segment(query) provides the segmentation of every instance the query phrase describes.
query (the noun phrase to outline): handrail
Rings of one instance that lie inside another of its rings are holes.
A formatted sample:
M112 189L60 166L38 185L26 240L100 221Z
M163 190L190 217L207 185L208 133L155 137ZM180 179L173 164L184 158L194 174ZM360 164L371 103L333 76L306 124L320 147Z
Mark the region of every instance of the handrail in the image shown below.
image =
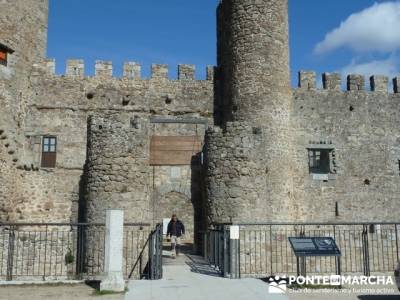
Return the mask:
M149 242L151 235L152 234L150 234L147 239L137 259L134 265L131 270L130 275L129 273L128 279L132 279L131 278L140 260L142 259L143 255L144 252ZM142 271L140 270L139 272L141 273Z
M107 224L103 223L26 223L20 222L22 223L6 222L0 222L0 226L104 226ZM149 223L124 223L124 226L144 226L149 227L152 225Z
M212 223L209 225L216 226L229 226L233 225L242 226L255 226L259 225L260 226L283 225L292 225L296 226L309 225L325 225L329 226L346 225L393 225L400 224L400 221L386 222L388 221L382 222L378 222L375 221L371 222L247 222L249 223L243 222L221 223Z

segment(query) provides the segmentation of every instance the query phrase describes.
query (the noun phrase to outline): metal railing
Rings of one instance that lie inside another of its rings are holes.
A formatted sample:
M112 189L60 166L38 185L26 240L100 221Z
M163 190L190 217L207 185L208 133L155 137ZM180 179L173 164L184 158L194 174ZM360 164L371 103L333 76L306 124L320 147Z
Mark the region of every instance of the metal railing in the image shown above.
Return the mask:
M131 266L132 266L127 278L130 279L136 274L139 275L135 278L155 280L162 278L162 247L163 237L162 224L158 224L155 229L148 234L146 240L141 248L141 250L136 257L136 259ZM128 264L125 265L128 267ZM144 261L146 262L144 265Z
M326 237L333 237L341 250L341 270L343 274L363 274L367 276L374 274L383 274L392 273L396 266L400 255L399 246L400 224L394 223L346 223L330 224L304 223L300 224L290 223L239 223L240 233L237 250L233 251L229 237L229 225L220 225L205 233L205 246L204 253L209 262L224 275L230 272L233 266L238 266L239 273L238 277L260 277L274 275L286 275L297 274L297 261L288 241L289 237L305 236ZM337 261L332 257L308 257L306 261L307 274L334 274L337 267Z
M0 223L0 280L54 280L77 279L95 279L103 274L104 269L105 237L105 224L95 223ZM135 278L140 278L146 265L147 256L140 253L144 252L150 232L150 224L132 223L125 223L124 227L123 256L125 277L127 278L134 262L140 257L142 263L137 269L137 273L131 274Z
M148 253L149 245L149 241L152 231L150 226L148 223L146 226L134 224L124 224L124 246L123 250L124 266L124 274L125 278L131 279L132 278L137 279L148 278L148 274L147 266L149 258Z
M230 252L231 244L229 230L229 226L219 225L214 228L204 233L204 255L206 259L216 270L220 271L221 275L226 276L226 274L230 273Z
M149 240L149 271L150 269L149 275L149 279L154 280L161 279L163 274L162 269L162 261L163 239L163 228L162 224L158 224L155 229L151 234Z

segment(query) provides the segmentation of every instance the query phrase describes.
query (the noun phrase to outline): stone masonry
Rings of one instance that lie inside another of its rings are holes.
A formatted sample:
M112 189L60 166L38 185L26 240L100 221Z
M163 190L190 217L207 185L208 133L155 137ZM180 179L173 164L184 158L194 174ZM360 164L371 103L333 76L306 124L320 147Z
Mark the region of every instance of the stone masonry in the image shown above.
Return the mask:
M218 8L218 67L207 67L205 80L196 79L195 66L179 64L177 80L169 79L169 66L157 64L152 65L150 78L142 78L140 63L125 62L121 79L114 77L112 61L96 61L94 76L85 76L85 62L79 59L68 60L65 75L55 75L55 61L46 57L48 0L2 0L0 4L0 45L13 50L6 65L0 65L0 221L49 222L105 222L105 209L124 209L126 222L158 223L175 212L187 226L189 242L212 222L287 221L307 221L330 222L347 220L373 222L398 221L400 182L399 76L393 80L393 92L388 90L389 79L378 74L370 79L370 88L366 89L366 78L356 74L349 75L345 92L340 74L325 73L322 78L322 89L316 82L316 73L309 71L299 72L299 88L291 88L290 83L287 0L223 0ZM203 151L194 152L191 161L178 165L165 161L160 165L150 164L152 137L197 137L204 146ZM45 137L57 137L56 168L43 168L42 163ZM316 169L322 162L324 168Z

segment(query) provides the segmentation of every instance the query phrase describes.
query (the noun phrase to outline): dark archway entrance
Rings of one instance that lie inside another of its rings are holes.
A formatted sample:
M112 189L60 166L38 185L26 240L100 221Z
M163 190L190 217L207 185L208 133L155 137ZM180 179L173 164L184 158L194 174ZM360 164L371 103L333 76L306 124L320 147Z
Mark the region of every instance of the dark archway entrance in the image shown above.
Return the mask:
M169 219L173 213L177 215L180 220L184 223L186 231L185 238L184 242L190 244L194 244L194 208L191 199L186 196L186 195L179 192L172 191L159 198L156 204L155 212L157 220Z

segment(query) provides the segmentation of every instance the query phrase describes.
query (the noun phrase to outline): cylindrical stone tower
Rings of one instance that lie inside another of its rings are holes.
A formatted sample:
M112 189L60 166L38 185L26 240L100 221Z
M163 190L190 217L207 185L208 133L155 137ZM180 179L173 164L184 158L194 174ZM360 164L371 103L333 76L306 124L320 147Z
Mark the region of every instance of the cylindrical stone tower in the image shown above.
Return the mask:
M130 113L110 113L103 115L94 115L89 118L88 125L88 136L87 173L88 180L87 185L87 216L84 221L93 223L104 222L107 209L124 209L126 222L149 222L151 218L149 192L150 174L148 164L149 144L147 119L137 119Z
M206 140L207 187L211 221L218 222L241 221L261 221L288 220L292 214L292 162L290 119L292 100L289 65L288 24L288 0L223 0L218 10L218 42L219 78L222 89L219 106L223 130L216 128L209 130Z

